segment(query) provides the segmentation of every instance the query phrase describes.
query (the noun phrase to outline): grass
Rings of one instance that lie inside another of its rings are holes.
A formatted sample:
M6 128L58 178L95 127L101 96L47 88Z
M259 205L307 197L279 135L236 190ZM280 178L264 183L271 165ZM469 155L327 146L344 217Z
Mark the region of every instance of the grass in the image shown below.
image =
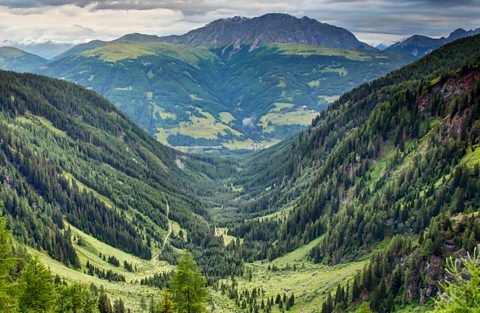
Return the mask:
M287 109L279 111L277 107L276 107L260 118L259 125L263 128L265 132L273 132L275 128L274 125L309 125L314 117L319 113L302 107L301 108Z
M335 266L328 266L319 264L315 264L305 259L308 252L312 247L318 244L321 239L320 237L310 243L290 253L271 262L260 262L250 263L246 265L247 271L252 270L252 279L250 282L247 275L236 279L240 290L246 289L250 290L255 287L264 288L266 297L276 297L277 294L283 295L284 292L289 296L292 292L295 294L296 304L291 310L293 312L316 313L330 291L335 288L338 284L344 283L351 278L364 267L366 261L353 262ZM213 299L218 312L236 312L232 308L234 301L219 297L218 293L213 292ZM277 271L267 270L274 265L280 269ZM274 306L272 312L280 312L278 306ZM224 280L223 282L230 285L230 280Z
M139 57L150 56L159 56L168 58L177 59L196 66L202 60L208 60L213 61L216 57L208 49L200 48L195 48L184 45L180 45L168 43L156 42L113 42L88 50L81 52L80 55L86 57L94 57L106 62L116 62L129 59L138 59Z
M63 131L53 126L53 124L48 120L40 116L34 116L30 114L29 115L28 112L26 116L22 116L16 117L16 121L23 123L41 125L49 130L57 136L66 137L66 133Z
M69 282L79 282L87 284L93 283L98 287L103 286L109 297L112 301L119 298L123 299L127 307L131 308L133 313L140 312L140 300L143 296L148 302L150 298L158 299L160 295L160 291L156 288L140 285L139 283L125 282L111 282L92 276L86 274L81 271L66 267L65 265L53 259L47 255L39 252L33 248L27 247L29 254L39 256L40 260L49 268L53 275L57 275ZM83 256L80 253L81 260Z
M221 121L226 124L230 124L231 122L235 120L235 118L231 113L227 112L220 112L219 115Z
M369 55L358 51L352 50L332 48L323 47L319 46L315 46L292 44L280 43L270 45L277 49L278 52L285 55L298 55L306 57L309 56L333 56L344 57L350 60L360 61L364 61L371 60L372 57Z
M321 241L323 238L322 236L297 249L276 259L275 262L277 264L283 264L281 265L291 264L295 263L302 262L305 260L309 253L314 247L318 246Z
M223 120L217 121L213 115L208 112L204 111L200 108L195 108L200 116L191 114L188 121L179 122L179 126L171 128L157 128L156 138L161 142L168 145L168 136L180 134L199 139L217 139L221 136L224 136L230 133L238 137L243 134L228 125ZM223 115L223 119L229 119L230 117L224 114Z
M480 164L480 145L476 144L478 145L471 146L466 149L466 153L464 157L460 160L460 164L465 164L469 166L473 166L479 164Z

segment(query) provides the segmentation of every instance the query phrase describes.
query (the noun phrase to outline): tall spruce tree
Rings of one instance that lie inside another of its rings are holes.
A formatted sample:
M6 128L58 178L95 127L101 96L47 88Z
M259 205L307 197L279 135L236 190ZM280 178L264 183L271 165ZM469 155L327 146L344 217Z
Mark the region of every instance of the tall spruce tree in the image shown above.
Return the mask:
M453 279L445 281L442 285L444 292L439 295L436 305L435 313L453 313L457 312L474 313L479 312L480 304L480 256L476 250L473 254L469 254L465 260L455 260L452 258L447 259L447 263L446 270L449 275Z
M52 276L50 272L41 262L37 256L30 259L22 273L20 282L21 286L21 290L19 300L19 310L21 313L40 312L50 312L53 306L55 299L55 293Z
M206 312L205 302L207 299L207 291L205 286L206 282L200 271L197 267L195 261L189 253L184 253L179 259L176 272L170 283L172 293L172 297L179 313L201 313Z

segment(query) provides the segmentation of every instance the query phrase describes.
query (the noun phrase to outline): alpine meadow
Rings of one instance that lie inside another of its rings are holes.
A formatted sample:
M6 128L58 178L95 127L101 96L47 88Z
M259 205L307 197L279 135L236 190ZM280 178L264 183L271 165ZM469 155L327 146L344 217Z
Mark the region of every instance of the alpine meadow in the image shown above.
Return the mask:
M455 1L331 1L197 1L14 1L0 0L2 23L0 43L0 313L369 313L480 313L480 4L477 0Z

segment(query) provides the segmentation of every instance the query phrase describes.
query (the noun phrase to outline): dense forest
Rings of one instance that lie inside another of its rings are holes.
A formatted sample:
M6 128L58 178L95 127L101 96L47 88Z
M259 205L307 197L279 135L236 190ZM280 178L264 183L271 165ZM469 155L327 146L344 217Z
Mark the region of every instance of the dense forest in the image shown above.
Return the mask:
M232 234L249 239L245 245L257 246L251 251L259 258L273 258L323 234L329 237L313 253L314 260L335 263L357 256L374 243L380 241L387 235L412 231L418 233L428 225L431 218L442 212L459 213L478 204L474 163L470 162L469 154L475 154L478 137L478 127L479 57L477 46L480 38L476 36L447 45L421 60L371 83L363 85L344 95L312 123L312 127L291 140L274 147L269 156L265 151L251 159L244 174L237 180L245 189L245 205L242 210L247 217L250 212L269 212L277 210L292 200L297 199L286 220L268 219L261 222L254 220L233 227ZM454 173L469 172L461 182L454 179ZM270 243L277 238L281 238L274 246ZM451 203L461 203L457 207Z
M208 222L209 218L203 199L211 192L215 178L227 175L234 170L228 161L206 157L188 156L161 145L144 131L132 123L110 103L92 92L67 82L34 75L0 72L0 196L6 205L4 211L10 229L19 241L44 251L57 260L74 267L81 266L72 243L69 224L112 246L145 259L152 259L152 250L160 248L170 222L181 224L186 236L172 236L171 244L180 248L187 248L195 254L207 273L226 275L239 266L239 261L220 252L218 240ZM178 253L166 248L160 257L175 263ZM167 205L171 209L167 217Z

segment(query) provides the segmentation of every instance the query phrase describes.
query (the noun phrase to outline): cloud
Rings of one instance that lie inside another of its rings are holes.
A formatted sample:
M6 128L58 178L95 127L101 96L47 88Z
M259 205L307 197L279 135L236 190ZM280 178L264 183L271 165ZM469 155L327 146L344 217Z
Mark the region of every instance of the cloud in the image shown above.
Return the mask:
M25 40L29 38L73 42L82 42L94 39L111 40L128 33L136 32L161 35L180 34L201 26L215 19L238 15L252 17L271 12L287 13L300 17L305 15L352 31L361 39L371 44L376 44L383 41L394 41L415 34L423 34L431 36L442 36L459 27L475 28L480 26L480 0L280 0L115 0L0 0L0 25L2 29L0 40Z

